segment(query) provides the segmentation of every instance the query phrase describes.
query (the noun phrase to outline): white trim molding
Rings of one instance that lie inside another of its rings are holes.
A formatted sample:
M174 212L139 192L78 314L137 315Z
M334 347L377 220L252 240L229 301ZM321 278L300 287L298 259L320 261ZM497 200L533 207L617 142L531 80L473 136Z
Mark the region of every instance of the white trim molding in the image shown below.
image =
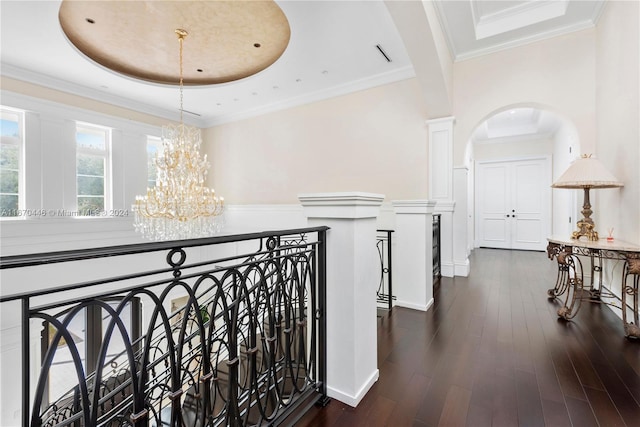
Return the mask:
M328 218L369 218L379 216L380 207L385 197L384 195L380 194L361 192L337 192L335 193L314 193L312 194L304 193L297 196L303 206L307 217L313 217L319 215Z
M327 394L328 396L355 408L359 404L366 394L379 378L379 371L377 368L374 373L370 377L357 392L353 395L333 387L327 384Z
M425 304L418 304L398 299L394 301L393 305L399 307L401 307L415 310L420 311L428 311L428 309L432 306L434 302L434 298L432 298Z

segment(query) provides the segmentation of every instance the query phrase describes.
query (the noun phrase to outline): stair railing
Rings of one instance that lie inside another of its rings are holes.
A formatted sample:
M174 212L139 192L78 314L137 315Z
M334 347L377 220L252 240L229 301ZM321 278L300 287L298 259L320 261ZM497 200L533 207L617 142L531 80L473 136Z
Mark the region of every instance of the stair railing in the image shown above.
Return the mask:
M34 324L40 325L42 362L36 366L22 362L22 425L27 426L97 425L172 426L228 425L233 426L292 424L313 403L326 400L326 256L326 227L310 228L166 242L160 242L0 258L0 269L26 269L57 264L67 271L89 263L115 261L115 265L137 265L136 270L48 288L47 277L42 277L42 290L0 296L0 307L20 303L22 337L17 360L32 360ZM65 380L74 380L67 392L53 394L52 372L64 363L69 369ZM95 316L96 330L77 328ZM258 251L236 253L249 245L258 246ZM38 378L32 388L32 375ZM5 289L15 284L2 283Z

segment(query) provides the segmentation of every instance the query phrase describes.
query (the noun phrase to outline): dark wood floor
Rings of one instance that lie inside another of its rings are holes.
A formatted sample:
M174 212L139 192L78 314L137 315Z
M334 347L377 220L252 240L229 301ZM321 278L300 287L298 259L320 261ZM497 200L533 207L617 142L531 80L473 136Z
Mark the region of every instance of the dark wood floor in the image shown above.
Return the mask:
M572 323L558 320L556 313L558 302L546 299L546 291L555 281L555 265L540 252L482 249L473 251L471 275L467 278L443 279L435 298L435 306L426 313L396 307L390 316L379 319L378 334L378 352L379 380L355 409L334 400L325 408L315 408L299 422L299 426L561 426L640 426L640 342L624 339L621 321L609 309L597 304L585 304Z

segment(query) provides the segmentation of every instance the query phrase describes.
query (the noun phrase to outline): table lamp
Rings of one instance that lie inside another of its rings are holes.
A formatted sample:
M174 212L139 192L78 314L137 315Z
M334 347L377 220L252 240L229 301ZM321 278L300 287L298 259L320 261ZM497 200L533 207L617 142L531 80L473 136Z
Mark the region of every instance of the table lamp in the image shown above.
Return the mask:
M590 155L583 155L572 163L569 167L552 185L553 188L584 189L584 200L582 213L583 218L577 222L578 230L573 232L571 238L578 239L582 236L586 236L590 240L598 240L598 234L595 230L595 225L591 217L592 212L589 197L589 190L593 188L612 188L621 187L625 185L609 172L601 162Z

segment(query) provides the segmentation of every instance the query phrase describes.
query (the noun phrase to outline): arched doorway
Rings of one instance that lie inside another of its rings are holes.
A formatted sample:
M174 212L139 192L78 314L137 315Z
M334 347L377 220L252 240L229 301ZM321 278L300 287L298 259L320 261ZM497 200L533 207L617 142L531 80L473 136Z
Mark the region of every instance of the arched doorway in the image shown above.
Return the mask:
M511 105L492 112L479 122L468 142L464 160L469 168L469 240L475 246L537 250L544 250L548 235L568 233L572 229L575 218L575 195L571 192L551 191L550 185L580 153L580 146L577 130L573 124L551 109L539 106Z

